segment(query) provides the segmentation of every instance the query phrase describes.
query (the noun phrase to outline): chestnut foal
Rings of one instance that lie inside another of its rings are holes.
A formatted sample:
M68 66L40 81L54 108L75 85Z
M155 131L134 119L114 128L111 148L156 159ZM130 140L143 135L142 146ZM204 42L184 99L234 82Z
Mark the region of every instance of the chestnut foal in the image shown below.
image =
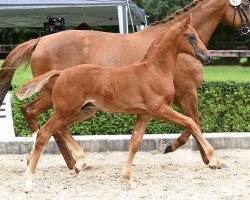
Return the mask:
M173 81L175 70L175 63L179 53L185 53L204 61L210 59L206 48L198 37L196 31L190 25L191 15L188 18L160 34L152 44L143 59L141 63L127 66L122 68L112 67L108 68L90 64L80 65L61 71L54 70L38 77L27 83L17 92L17 96L22 99L32 95L39 90L53 77L58 77L55 84L52 97L53 101L54 113L42 128L39 130L33 153L25 174L26 180L26 187L25 191L28 192L32 190L32 181L40 154L52 135L58 131L62 133L64 129L68 126L79 113L87 111L90 106L94 106L101 110L111 112L137 114L137 119L131 139L127 160L124 166L123 173L123 177L131 188L137 187L131 176L131 168L133 159L140 146L146 126L145 122L153 118L166 121L183 126L192 132L201 145L209 162L211 168L216 169L217 163L213 147L208 143L201 133L199 126L190 118L183 115L175 111L171 107L175 92Z

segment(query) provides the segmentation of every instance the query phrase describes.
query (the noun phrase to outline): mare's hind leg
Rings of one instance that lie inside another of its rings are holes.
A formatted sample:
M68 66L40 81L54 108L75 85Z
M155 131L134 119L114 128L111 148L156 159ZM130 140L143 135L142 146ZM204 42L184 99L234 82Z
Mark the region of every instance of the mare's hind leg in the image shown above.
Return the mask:
M123 177L124 179L131 189L135 188L136 187L136 183L133 180L131 174L131 168L134 157L140 146L142 141L142 138L148 123L150 121L150 117L149 116L139 115L138 114L132 135L130 141L129 149L127 159L124 166L123 171Z
M36 99L27 104L22 106L21 109L22 112L29 127L33 134L34 142L35 144L36 134L39 129L37 122L37 117L43 112L51 108L52 106L52 102L51 93L45 88L44 88ZM54 136L56 142L60 150L69 169L73 169L74 164L75 166L75 161L70 152L64 140L60 135L59 133L55 133ZM27 155L27 163L29 163L32 152L31 153Z
M175 124L183 126L188 130L193 133L194 136L197 140L201 147L204 151L205 157L208 161L208 166L209 164L210 168L217 168L217 162L214 151L213 147L209 144L202 134L199 127L194 121L194 120L189 117L187 117L173 110L167 105L163 105L159 110L158 113L154 113L153 115L158 119L159 119L171 122Z

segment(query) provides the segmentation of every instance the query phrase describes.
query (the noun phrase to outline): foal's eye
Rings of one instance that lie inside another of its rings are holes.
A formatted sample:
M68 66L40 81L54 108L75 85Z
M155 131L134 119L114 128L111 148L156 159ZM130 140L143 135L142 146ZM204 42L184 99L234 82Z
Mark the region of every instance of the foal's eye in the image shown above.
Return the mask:
M197 38L193 35L190 35L189 38L190 40L195 41L196 39Z

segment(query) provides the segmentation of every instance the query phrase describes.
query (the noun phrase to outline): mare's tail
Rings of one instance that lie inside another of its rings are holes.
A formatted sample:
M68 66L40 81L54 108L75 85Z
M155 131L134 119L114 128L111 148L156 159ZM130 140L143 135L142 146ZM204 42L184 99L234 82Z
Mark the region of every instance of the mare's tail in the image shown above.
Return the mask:
M39 42L40 38L36 39L32 39L19 45L14 49L13 49L4 61L0 70L0 106L2 105L4 98L11 86L11 82L15 71L20 65L26 62L28 62L29 63L31 56L36 47L37 43Z
M47 73L37 77L26 83L20 88L18 89L16 93L17 97L21 100L25 99L40 91L43 87L51 78L56 77L60 75L61 71L55 70L53 70Z

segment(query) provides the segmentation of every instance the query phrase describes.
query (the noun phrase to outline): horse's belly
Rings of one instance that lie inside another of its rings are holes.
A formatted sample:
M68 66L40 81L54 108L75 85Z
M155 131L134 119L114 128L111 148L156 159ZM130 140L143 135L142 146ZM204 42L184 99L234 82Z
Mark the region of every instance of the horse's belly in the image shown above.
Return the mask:
M122 113L139 114L144 114L146 113L146 109L145 105L139 103L135 103L124 100L105 100L99 101L93 100L90 102L98 108L98 109L107 112L118 113Z

